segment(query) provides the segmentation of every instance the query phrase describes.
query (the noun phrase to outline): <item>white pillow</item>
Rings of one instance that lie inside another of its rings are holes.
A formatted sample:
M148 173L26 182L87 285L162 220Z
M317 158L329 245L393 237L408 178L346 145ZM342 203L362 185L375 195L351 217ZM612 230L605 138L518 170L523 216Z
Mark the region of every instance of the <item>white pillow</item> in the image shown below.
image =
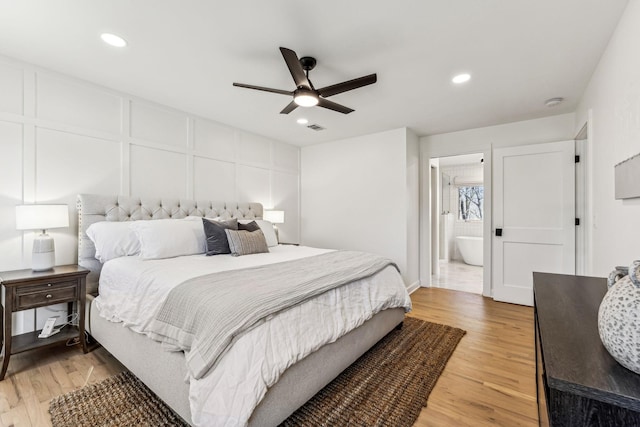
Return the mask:
M188 221L197 221L201 222L203 217L199 216L195 216L191 215L192 216L187 216L183 218L183 220ZM214 220L218 220L219 218L217 217L215 218L208 218L206 219Z
M111 259L127 256L137 255L140 251L140 242L136 234L129 228L131 222L124 222L102 221L93 224L89 226L86 232L88 236L94 244L96 249L95 258L104 263Z
M265 237L268 247L278 246L278 240L272 223L268 221L264 220L257 219L255 220L240 220L239 223L246 224L255 221L258 225L262 231Z
M150 220L136 221L131 223L131 227L135 232L140 242L141 247L140 252L140 257L144 259L159 259L204 253L206 250L206 239L202 223L201 221L166 219L159 220Z

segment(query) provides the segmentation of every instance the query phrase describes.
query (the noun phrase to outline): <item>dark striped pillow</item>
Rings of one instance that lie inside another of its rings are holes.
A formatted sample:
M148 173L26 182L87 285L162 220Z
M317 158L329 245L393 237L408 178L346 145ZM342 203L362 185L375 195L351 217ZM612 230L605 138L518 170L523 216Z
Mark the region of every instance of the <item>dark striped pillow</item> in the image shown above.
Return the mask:
M237 256L260 253L265 253L269 252L265 237L261 229L251 232L244 230L238 230L224 229L226 234L232 256Z

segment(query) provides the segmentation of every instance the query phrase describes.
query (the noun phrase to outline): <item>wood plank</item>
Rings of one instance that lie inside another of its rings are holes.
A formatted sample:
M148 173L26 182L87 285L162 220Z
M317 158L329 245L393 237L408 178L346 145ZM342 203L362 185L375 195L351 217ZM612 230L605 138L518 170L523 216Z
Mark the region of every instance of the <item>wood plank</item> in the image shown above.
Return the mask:
M29 426L37 427L32 425L26 408L24 404L20 404L8 412L4 413L0 416L0 420L3 426L10 427L31 427Z

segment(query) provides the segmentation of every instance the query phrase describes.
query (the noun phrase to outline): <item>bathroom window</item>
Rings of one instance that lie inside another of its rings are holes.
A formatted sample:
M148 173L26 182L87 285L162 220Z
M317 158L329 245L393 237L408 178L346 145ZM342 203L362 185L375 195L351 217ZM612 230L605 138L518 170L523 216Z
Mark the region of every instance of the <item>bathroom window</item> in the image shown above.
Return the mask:
M481 221L483 218L483 210L484 188L480 184L479 186L462 186L458 187L458 219L465 221Z

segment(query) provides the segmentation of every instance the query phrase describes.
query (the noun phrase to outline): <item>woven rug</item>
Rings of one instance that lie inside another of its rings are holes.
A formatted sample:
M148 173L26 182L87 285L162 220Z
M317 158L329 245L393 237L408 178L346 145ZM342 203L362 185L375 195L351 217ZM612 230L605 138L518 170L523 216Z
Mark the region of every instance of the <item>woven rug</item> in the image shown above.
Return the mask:
M460 329L406 317L403 328L390 333L280 425L284 427L301 426L411 426L418 416L443 369L465 332ZM53 427L90 426L186 426L184 422L132 374L124 372L101 382L53 399L50 408Z

